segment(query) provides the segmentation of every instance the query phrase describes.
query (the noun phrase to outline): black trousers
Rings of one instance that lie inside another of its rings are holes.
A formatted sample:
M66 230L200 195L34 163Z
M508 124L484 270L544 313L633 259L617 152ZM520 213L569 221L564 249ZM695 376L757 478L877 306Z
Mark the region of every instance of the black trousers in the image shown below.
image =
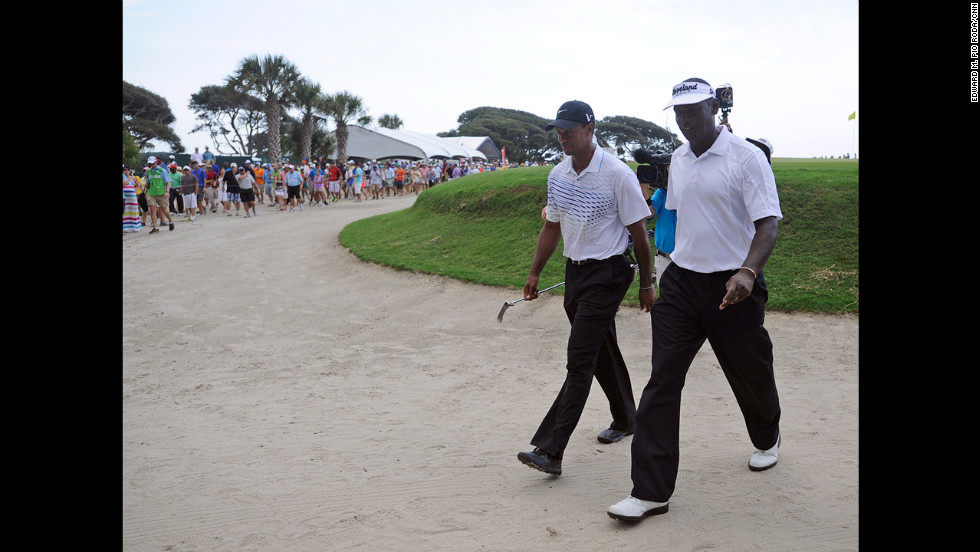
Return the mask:
M627 367L618 346L615 325L615 315L633 279L634 272L625 256L619 255L602 262L585 265L576 265L566 261L564 307L571 326L567 347L566 379L554 402L531 440L531 444L551 455L561 457L584 409L592 384L593 376L598 381L608 400L613 420L610 427L622 430L633 428L636 408Z
M182 213L184 212L184 207L182 195L179 188L171 188L169 196L169 208L171 212ZM175 201L176 203L176 210L175 207Z
M725 284L734 271L704 274L686 270L672 263L665 271L660 284L661 293L651 308L653 344L651 377L642 393L637 413L635 431L631 445L633 497L665 503L673 493L678 470L681 391L689 368L696 354L707 338L736 398L753 445L764 451L776 444L779 430L780 409L773 369L772 341L763 325L768 292L763 272L758 273L750 298L719 311L719 306L726 292Z

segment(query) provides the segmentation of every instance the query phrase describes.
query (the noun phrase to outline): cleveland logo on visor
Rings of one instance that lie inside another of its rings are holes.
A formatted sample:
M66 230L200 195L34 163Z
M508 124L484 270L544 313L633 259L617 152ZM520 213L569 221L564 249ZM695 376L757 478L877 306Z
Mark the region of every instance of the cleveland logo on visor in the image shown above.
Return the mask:
M685 81L672 87L672 99L664 109L670 108L675 105L683 105L697 103L715 97L715 91L710 85L695 81Z
M701 91L711 96L714 96L714 92L711 87L702 83L682 83L674 87L672 92L672 96L677 96L682 94L699 92L699 86L701 86Z

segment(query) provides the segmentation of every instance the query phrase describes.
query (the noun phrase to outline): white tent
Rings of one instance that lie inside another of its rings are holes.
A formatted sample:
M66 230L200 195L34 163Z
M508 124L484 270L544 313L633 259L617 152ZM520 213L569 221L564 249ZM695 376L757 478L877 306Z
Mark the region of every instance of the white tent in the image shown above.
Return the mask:
M381 133L375 132L359 126L350 125L347 127L348 133L348 138L346 151L349 158L372 159L394 158L415 159L423 159L427 157L426 152L416 145Z
M493 161L500 161L502 156L500 150L489 136L455 136L447 139L455 141L457 144L483 152L488 160Z
M487 160L487 156L479 150L459 144L452 139L406 131L394 130L383 128L371 129L350 125L348 131L347 155L352 158L371 159L397 158L408 159L478 159Z

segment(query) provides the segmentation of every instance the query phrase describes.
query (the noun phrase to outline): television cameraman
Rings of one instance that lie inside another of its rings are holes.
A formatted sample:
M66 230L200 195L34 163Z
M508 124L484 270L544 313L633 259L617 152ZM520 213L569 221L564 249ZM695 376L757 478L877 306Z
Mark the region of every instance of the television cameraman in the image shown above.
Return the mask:
M671 101L664 109L673 107L678 127L689 142L673 151L664 206L677 210L677 230L672 262L661 277L660 295L651 308L652 340L651 376L638 405L631 451L633 487L629 497L609 507L608 516L632 522L667 511L678 473L681 390L691 363L707 338L738 402L754 451L747 466L755 472L775 466L780 442L779 422L781 413L773 371L772 340L763 325L768 293L763 271L777 237L777 222L782 216L772 170L762 150L713 122L720 106L714 89L703 79L689 79L673 87Z
M665 208L666 191L669 179L670 155L662 152L655 152L645 149L638 149L633 152L634 159L640 163L636 170L638 180L641 184L643 193L650 208L651 218L655 217L654 236L654 244L656 248L656 253L653 258L654 263L655 280L659 288L661 277L670 263L670 255L673 251L677 215L675 210ZM654 193L650 193L650 188L654 188Z

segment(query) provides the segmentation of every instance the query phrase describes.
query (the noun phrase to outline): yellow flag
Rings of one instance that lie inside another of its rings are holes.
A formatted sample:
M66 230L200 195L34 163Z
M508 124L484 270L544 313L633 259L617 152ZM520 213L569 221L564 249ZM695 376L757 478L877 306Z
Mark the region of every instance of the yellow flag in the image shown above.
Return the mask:
M856 111L849 115L848 120L850 120L855 119L856 115Z

